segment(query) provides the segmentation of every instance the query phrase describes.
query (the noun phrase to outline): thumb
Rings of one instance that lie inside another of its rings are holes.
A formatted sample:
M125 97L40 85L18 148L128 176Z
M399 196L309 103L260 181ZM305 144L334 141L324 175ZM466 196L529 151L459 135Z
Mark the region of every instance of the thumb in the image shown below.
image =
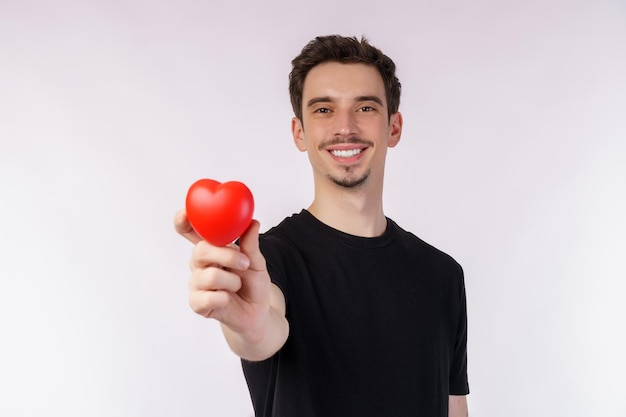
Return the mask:
M180 209L182 210L177 211L174 217L174 226L177 233L184 237L192 243L195 244L202 240L202 239L195 231L188 220L187 215L185 209Z
M266 271L266 266L265 259L259 248L259 234L260 224L257 220L252 220L251 224L240 238L239 245L241 252L245 254L249 258L250 262L249 269L257 271Z

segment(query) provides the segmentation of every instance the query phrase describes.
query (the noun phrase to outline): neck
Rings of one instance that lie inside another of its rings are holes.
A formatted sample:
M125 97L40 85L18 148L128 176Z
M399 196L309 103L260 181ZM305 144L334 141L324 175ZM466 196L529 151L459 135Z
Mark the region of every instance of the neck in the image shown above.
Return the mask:
M335 186L330 189L321 190L316 186L315 199L307 210L316 218L329 226L348 234L363 237L374 237L382 235L385 231L387 223L382 206L382 187L376 191L361 189L346 189L339 186Z

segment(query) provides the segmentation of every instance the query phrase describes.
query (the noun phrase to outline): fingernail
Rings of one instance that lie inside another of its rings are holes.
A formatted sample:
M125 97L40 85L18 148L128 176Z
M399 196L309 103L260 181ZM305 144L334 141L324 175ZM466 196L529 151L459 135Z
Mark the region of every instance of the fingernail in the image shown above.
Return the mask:
M249 259L245 256L241 256L240 259L240 268L242 269L246 269L249 267L250 263Z

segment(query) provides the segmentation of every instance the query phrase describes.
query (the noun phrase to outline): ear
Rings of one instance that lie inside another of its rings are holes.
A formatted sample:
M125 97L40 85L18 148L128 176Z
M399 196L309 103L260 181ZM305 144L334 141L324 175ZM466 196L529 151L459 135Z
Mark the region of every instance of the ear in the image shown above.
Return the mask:
M401 112L397 112L391 116L390 121L390 135L388 143L388 147L395 147L399 143L401 136L402 132L403 120Z
M307 150L306 145L304 138L304 134L302 122L297 118L293 116L291 124L291 129L294 142L296 146L300 151L304 152Z

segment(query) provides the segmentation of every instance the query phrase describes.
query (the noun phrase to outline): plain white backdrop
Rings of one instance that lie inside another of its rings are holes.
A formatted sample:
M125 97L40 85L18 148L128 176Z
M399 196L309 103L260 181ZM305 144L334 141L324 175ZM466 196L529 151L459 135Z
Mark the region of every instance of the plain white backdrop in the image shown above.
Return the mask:
M621 0L441 1L261 1L0 1L0 416L251 416L252 410L238 360L226 347L217 324L194 315L187 304L188 260L192 246L174 234L171 221L192 182L202 177L246 182L256 196L256 215L265 230L311 202L312 184L308 159L291 144L287 78L291 60L310 39L321 34L365 35L395 60L403 87L401 108L406 122L402 142L389 152L384 211L402 226L455 257L465 268L470 326L469 342L470 412L472 417L585 416L625 417L626 358L624 283L626 276L626 4Z

